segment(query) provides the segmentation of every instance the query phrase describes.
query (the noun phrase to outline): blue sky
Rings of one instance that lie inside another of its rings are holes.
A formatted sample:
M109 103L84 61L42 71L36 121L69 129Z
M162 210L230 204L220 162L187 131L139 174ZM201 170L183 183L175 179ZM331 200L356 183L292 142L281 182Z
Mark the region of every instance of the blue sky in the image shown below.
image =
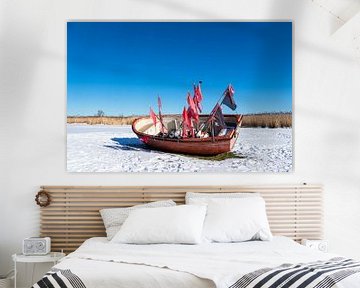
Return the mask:
M67 27L67 115L93 115L102 109L106 115L132 115L147 114L150 106L157 110L157 95L161 96L163 107L163 113L181 113L186 101L187 91L193 91L192 84L199 80L203 81L202 87L204 112L210 112L212 108L228 84L232 84L235 90L235 99L238 105L237 112L242 114L292 110L292 22L287 22L70 22ZM225 107L225 112L232 112Z

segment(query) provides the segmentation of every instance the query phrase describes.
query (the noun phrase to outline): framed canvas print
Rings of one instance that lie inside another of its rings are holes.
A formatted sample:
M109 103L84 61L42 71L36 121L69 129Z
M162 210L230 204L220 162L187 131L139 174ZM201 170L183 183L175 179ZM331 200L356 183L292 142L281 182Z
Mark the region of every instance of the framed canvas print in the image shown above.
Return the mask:
M74 172L291 172L293 168L292 113L292 23L288 21L272 22L67 22L67 171Z

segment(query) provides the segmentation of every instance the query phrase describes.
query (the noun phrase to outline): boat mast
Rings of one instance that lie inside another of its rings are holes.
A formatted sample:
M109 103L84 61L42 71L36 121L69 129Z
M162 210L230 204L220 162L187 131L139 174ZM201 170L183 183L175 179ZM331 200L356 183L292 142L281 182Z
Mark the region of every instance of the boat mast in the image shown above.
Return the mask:
M162 133L166 132L165 131L165 126L163 122L163 119L161 111L162 107L161 99L158 93L158 104L159 116L159 120L161 128L160 128Z
M212 119L215 114L221 105L220 103L222 102L225 96L226 92L226 90L225 90L219 99L216 103L209 117L206 121L204 125L200 130L201 132L209 127L209 123L213 126L214 123L213 123ZM212 127L212 131L214 130L213 127Z

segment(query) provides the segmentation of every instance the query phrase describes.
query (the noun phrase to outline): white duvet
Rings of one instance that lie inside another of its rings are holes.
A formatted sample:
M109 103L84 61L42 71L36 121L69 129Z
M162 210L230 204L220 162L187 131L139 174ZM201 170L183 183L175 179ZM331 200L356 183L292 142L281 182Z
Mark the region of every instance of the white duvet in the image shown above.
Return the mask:
M109 242L104 238L92 238L88 240L75 251L67 256L55 267L61 269L68 269L81 278L87 288L97 287L146 288L170 288L190 287L197 288L210 287L227 288L243 275L265 267L275 267L285 263L304 263L330 259L338 255L335 255L312 250L297 243L285 237L274 237L273 241L255 241L239 243L208 243L197 245L176 245L170 244L148 245L113 244ZM355 288L360 287L360 272L342 280L335 287Z

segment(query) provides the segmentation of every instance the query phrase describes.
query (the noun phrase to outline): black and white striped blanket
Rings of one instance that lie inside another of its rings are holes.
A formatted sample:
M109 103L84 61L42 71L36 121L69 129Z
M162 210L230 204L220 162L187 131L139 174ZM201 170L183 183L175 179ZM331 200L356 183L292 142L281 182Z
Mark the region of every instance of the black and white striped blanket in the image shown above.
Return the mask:
M242 277L228 288L330 288L335 286L339 282L349 276L360 272L360 262L351 259L339 258L334 258L327 261L320 261L302 264L284 264L275 268L268 268L257 270Z
M64 270L58 269L53 268L52 270L47 273L44 277L31 287L34 288L59 288L57 287L64 288L86 288L86 287L82 281L78 276L74 274L68 269Z
M336 287L336 284L347 277L360 272L360 262L351 259L339 258L334 258L327 261L319 261L310 263L296 264L284 264L275 268L264 268L250 273L243 276L228 288L327 288ZM45 275L42 279L32 286L32 288L86 288L82 280L68 269L64 270L54 268Z

